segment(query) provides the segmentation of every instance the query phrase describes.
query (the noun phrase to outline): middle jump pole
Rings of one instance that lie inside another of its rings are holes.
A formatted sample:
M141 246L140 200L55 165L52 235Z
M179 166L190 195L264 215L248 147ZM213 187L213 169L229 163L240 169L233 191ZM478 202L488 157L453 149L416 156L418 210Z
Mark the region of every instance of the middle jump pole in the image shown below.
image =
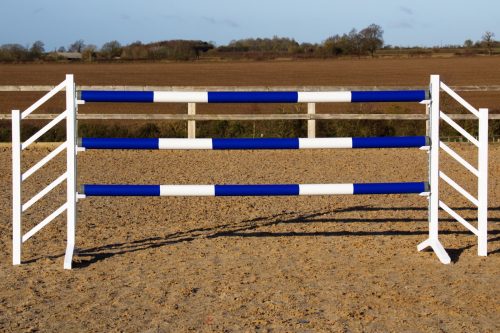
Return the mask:
M79 139L78 146L86 149L148 149L155 150L159 149L206 150L230 150L283 149L335 149L344 148L349 149L372 148L421 148L429 145L429 138L424 136L409 136L405 137L363 137L341 138L234 138L181 139L161 138L83 138Z

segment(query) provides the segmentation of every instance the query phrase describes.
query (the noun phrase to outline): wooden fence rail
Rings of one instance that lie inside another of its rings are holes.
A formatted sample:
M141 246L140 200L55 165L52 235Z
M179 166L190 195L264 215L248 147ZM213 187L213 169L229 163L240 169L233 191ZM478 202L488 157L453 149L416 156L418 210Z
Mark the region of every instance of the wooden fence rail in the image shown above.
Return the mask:
M226 120L327 120L427 120L428 116L424 114L338 114L334 113L316 114L196 114L192 115L186 114L91 114L79 113L77 118L81 120L170 120L193 121ZM53 120L58 114L32 114L29 119L38 120ZM455 120L472 120L477 119L474 115L464 114L448 114L449 117ZM0 114L0 120L11 120L11 114ZM496 120L500 120L500 114L490 114L488 119Z
M170 120L187 121L188 138L194 138L196 134L196 121L223 120L251 121L262 120L307 120L308 138L314 138L316 134L316 120L429 120L428 116L424 114L352 114L326 113L316 114L316 103L307 103L307 113L301 114L196 114L196 103L188 103L188 114L103 114L79 113L76 119L85 120ZM190 86L77 86L77 90L107 90L136 91L281 91L285 90L296 91L335 91L414 89L427 89L422 87L354 86L249 86L242 87L226 86L203 87ZM37 92L50 91L55 86L42 86L12 85L10 86L0 86L0 92ZM459 92L473 92L500 91L500 85L491 85L485 86L471 85L469 86L455 86L450 88ZM32 114L29 119L42 120L52 120L58 115L52 114ZM476 119L474 115L468 114L449 114L450 118L458 120ZM0 120L7 120L11 118L10 114L0 114ZM500 114L490 114L489 119L496 120L500 119Z
M368 90L398 90L407 89L411 90L418 89L426 89L429 87L419 86L122 86L110 85L104 86L82 85L75 88L78 90L113 90L136 91L282 91L286 90L297 91L339 91ZM0 92L42 92L51 90L56 86L48 85L0 85ZM450 86L454 91L461 92L491 92L500 91L500 85L465 85L463 86Z

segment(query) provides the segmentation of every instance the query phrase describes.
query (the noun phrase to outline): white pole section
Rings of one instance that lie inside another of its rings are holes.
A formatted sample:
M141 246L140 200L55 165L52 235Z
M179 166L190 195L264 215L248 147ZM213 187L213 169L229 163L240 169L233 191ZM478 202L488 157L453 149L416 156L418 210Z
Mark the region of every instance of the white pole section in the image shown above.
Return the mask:
M479 110L479 138L478 161L478 168L479 172L478 183L478 199L479 203L478 210L478 256L487 256L487 221L488 199L488 113L488 109L483 108Z
M429 180L430 186L429 219L429 238L432 240L438 240L438 221L439 199L439 162L440 136L439 132L440 108L440 79L439 75L431 75L431 93L430 116L430 129L431 131L430 136L431 140L430 159L430 171Z
M12 199L13 205L12 209L13 215L13 265L19 265L21 262L21 251L22 239L21 218L22 211L21 194L21 185L22 181L21 176L21 128L20 124L21 120L21 114L19 110L12 110L12 163L13 167L12 171L13 183L12 181L13 189L13 195Z
M309 138L315 138L316 136L316 120L312 119L311 119L307 121L308 137ZM309 115L317 113L316 112L316 107L315 109L316 103L307 103L307 112Z
M75 87L73 75L66 75L66 99L67 121L66 126L67 148L67 244L64 262L64 269L72 269L72 261L75 244L76 228L76 143L76 100Z
M196 138L196 122L193 120L188 120L188 138L192 138L190 139ZM195 115L196 113L196 103L188 103L188 115Z

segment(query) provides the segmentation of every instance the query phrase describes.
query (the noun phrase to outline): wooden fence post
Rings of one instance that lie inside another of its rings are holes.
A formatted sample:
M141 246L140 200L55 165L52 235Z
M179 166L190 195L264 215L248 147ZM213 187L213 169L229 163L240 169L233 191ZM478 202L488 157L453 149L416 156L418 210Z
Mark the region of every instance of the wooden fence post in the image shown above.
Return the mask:
M195 120L188 120L188 138L196 138L196 124ZM195 115L196 113L196 103L188 103L188 115Z
M308 125L307 127L308 131L308 138L315 138L316 136L316 120L312 119L307 121ZM315 114L315 103L307 103L307 112L310 116L310 114Z

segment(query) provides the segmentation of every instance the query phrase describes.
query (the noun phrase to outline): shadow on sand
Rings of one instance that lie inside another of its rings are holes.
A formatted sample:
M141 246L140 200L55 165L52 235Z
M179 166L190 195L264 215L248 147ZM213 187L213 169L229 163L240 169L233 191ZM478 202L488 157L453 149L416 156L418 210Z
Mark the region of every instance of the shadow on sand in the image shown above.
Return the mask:
M422 211L427 211L427 207L378 207L357 206L333 211L314 212L302 215L292 212L273 215L206 228L200 228L177 232L160 237L152 237L128 242L116 243L95 247L76 250L75 255L79 260L73 264L73 268L83 268L114 256L161 247L183 242L188 242L198 239L209 239L223 237L285 237L318 236L323 237L362 236L409 236L422 235L422 241L428 233L427 229L417 230L395 230L371 231L317 231L281 232L259 231L260 228L283 224L332 223L390 223L413 222L427 222L427 218L397 218L380 215L376 218L336 218L331 216L336 214L349 212ZM448 248L447 250L453 262L458 262L461 255L465 250L476 247L476 243L459 248ZM442 229L439 234L446 235L471 235L470 231L464 230L459 231ZM488 230L489 238L489 243L495 243L500 241L500 230L493 230ZM465 207L456 207L454 211L469 211L473 213L472 209ZM443 218L439 222L457 222L451 218ZM488 223L500 222L500 218L490 218ZM64 256L64 253L49 257L54 259ZM489 252L489 255L500 253L500 249ZM36 258L24 262L28 263L36 261L41 258ZM500 206L488 210L500 210Z

